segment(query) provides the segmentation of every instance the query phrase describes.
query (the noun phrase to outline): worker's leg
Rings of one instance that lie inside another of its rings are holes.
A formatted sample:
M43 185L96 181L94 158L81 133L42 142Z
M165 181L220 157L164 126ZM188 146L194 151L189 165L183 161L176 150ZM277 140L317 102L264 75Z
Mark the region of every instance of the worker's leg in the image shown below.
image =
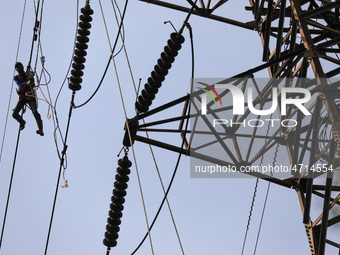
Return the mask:
M12 113L13 118L17 120L20 124L20 128L21 130L24 129L25 125L26 122L23 120L22 116L19 115L20 110L21 111L25 104L25 100L23 99L24 100L19 100L16 106L13 110L13 115Z
M37 133L41 135L44 135L43 130L43 123L41 119L41 117L37 109L37 107L36 100L34 99L30 100L29 99L28 103L33 114L36 120L38 128Z

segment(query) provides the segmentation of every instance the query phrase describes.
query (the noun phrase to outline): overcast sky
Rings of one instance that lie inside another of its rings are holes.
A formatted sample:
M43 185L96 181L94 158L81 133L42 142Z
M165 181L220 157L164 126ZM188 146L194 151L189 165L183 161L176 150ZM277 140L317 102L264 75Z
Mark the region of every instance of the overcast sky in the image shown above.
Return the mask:
M119 152L122 148L123 130L125 118L116 75L112 63L101 88L90 103L73 111L68 138L67 167L65 174L69 187L59 190L48 250L48 255L105 254L106 248L102 243L106 224ZM169 194L169 201L185 254L194 255L217 254L241 254L243 241L256 180L252 178L190 179L189 157L182 156L172 188ZM29 109L24 116L27 123L21 135L5 229L0 255L26 254L30 255L43 254L44 251L59 167L59 161L53 135L54 127L52 118L48 120L48 104L39 99L39 111L43 119L45 137L36 136L36 123ZM257 33L206 19L192 16L189 21L193 29L195 50L195 77L219 78L226 78L242 72L261 63L262 45ZM165 21L171 21L177 30L182 26L186 14L142 2L129 0L124 25L126 47L135 83L141 78L143 86L173 30ZM3 219L11 174L18 129L18 124L10 115L18 100L15 88L11 89L24 1L2 1L2 37L0 50L2 86L2 99L0 103L0 131L3 132L8 117L5 135L0 168L0 223ZM147 231L140 190L137 179L138 168L148 220L152 221L164 195L148 145L136 142L134 147L136 162L130 149L129 158L133 162L117 247L112 249L111 254L128 255L135 249ZM263 255L310 254L297 195L294 190L271 185L266 212L261 231L256 254ZM77 16L77 1L61 0L57 1L45 1L42 20L41 41L46 69L51 76L49 87L53 105L65 78L72 55ZM110 50L98 1L91 0L91 6L94 11L88 52L81 90L76 93L75 104L79 105L88 99L97 86L102 76L110 54ZM156 97L151 107L158 106L185 95L190 91L191 57L189 34L186 28L183 33L186 40ZM168 255L182 254L168 209L165 205L151 233L154 254ZM133 117L135 96L125 55L122 51L115 59L127 117ZM253 254L268 182L260 181L244 254ZM28 62L33 31L34 13L33 2L27 0L18 58L26 67ZM165 186L169 183L179 154L154 148L155 158ZM249 1L229 1L219 14L241 21L251 20L251 14L243 8ZM57 104L57 111L61 132L65 134L71 92L65 84L61 92ZM116 37L117 25L110 1L102 1L111 41ZM180 134L150 134L151 138L169 142L181 146ZM154 120L179 116L182 112L182 106L150 118ZM144 244L136 254L151 254L150 241L146 240ZM41 72L40 56L39 52L37 71ZM271 156L263 160L269 164L274 160ZM47 96L47 86L41 86L43 92ZM121 0L118 4L122 11L124 4ZM62 150L58 135L58 150ZM80 7L84 7L85 1L80 1ZM38 97L43 98L42 92L38 91ZM33 59L37 59L35 47Z

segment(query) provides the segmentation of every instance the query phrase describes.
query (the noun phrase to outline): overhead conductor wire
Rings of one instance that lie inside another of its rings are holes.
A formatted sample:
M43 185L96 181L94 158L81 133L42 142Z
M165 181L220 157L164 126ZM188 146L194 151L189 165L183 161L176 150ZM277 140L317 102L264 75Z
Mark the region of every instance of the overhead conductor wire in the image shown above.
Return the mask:
M0 155L0 165L1 163L2 156L4 145L5 137L7 129L8 118L10 110L10 106L11 102L14 84L14 80L12 80L12 82L10 92L8 105L6 117L5 124L2 141ZM17 62L18 58L21 41L23 27L24 19L26 8L26 4L27 0L25 0L24 3L22 15L21 23L18 41L17 50L16 55L15 62ZM15 74L15 69L13 72L13 77Z
M167 199L168 194L170 190L178 169L182 154L182 151L184 147L185 136L186 136L188 128L189 121L187 118L187 120L184 131L183 132L184 137L183 138L180 151L177 160L171 179L158 210L150 226L150 230L151 230L155 223L162 209L164 204ZM190 10L190 11L185 21L184 22L183 26L180 30L180 34L186 26L189 29L191 45L192 64L191 83L191 91L193 87L194 71L194 51L193 36L192 29L189 23L188 24L188 20L192 12L194 7ZM146 239L149 233L149 232L145 234L145 235L139 244L131 254L132 255L134 255L139 249L142 245ZM181 243L180 238L179 241L181 248L183 254L184 254L184 250ZM189 106L187 112L190 113L190 111L191 105L189 101ZM179 239L179 236L177 230L176 231ZM195 3L197 2L196 0ZM153 156L153 151L152 154ZM163 189L164 191L164 186Z
M252 215L254 206L255 204L255 200L257 193L259 178L256 178L256 181L252 199L251 205L248 218L246 229L244 237L243 244L242 248L241 255L243 255L247 239L247 237L250 225ZM268 124L267 128L265 141L264 144L268 143L267 142L270 129L270 124ZM261 156L260 165L264 164L263 163L264 157L264 153L263 152ZM268 187L267 194L269 193L270 184ZM256 251L256 250L257 242L254 251L254 255ZM267 198L266 196L265 205L266 205ZM264 214L265 207L264 205L263 214ZM258 239L259 237L260 229L258 233ZM272 116L272 114L270 117L271 120ZM262 224L262 219L261 221L261 226Z
M110 46L111 50L108 62L105 68L104 72L98 85L94 92L90 97L90 98L83 103L73 107L75 108L79 108L85 105L89 102L91 101L91 100L96 94L100 88L102 84L107 73L109 67L111 63L111 59L113 59L120 51L116 54L114 54L114 52L116 49L117 44L119 39L120 33L123 28L123 22L124 20L127 7L128 0L126 0L122 16L121 15L121 20L117 34L113 47Z
M60 152L59 149L57 137L57 130L59 134L63 145L64 146L65 145L65 141L61 130L59 125L59 121L57 111L57 103L61 92L68 78L69 73L72 66L73 58L74 56L75 46L77 39L78 28L79 16L79 0L77 0L77 5L76 10L77 8L76 17L76 23L74 41L72 54L70 62L64 79L58 92L54 101L54 105L52 107L54 110L54 119L53 117L54 125L54 139L57 152L60 162L62 157ZM66 187L68 186L67 181L65 178L65 172L67 168L67 155L66 152L64 156L63 167L63 173L64 185L61 187Z
M256 243L254 249L254 255L256 254L256 252L260 235L261 230L264 217L266 207L268 198L271 185L271 183L269 180L268 184L265 199L262 211L261 218L258 230L257 238L256 239ZM273 167L275 166L277 159L279 147L279 143L277 143L277 144L274 156L273 163ZM271 176L273 176L273 174L271 171Z
M74 100L76 92L77 91L73 90L71 98L69 111L67 124L65 133L65 137L63 141L63 149L61 153L60 165L57 180L55 191L54 199L52 209L49 226L46 242L44 254L46 255L47 253L49 242L52 226L54 215L56 204L58 194L60 178L61 176L62 170L64 166L64 162L66 154L66 151L68 147L67 145L67 141L69 130L72 113L74 106ZM77 11L78 9L78 1L77 3ZM89 0L87 0L86 3L89 3Z
M147 232L148 230L149 236L150 246L152 254L154 254L153 246L149 228L148 218L146 208L143 192L137 163L134 148L132 144L132 141L130 131L128 127L128 133L130 141L131 147L132 152L135 165L136 173L140 192L142 201L144 214L147 227ZM126 121L128 120L125 104L119 80L115 62L113 55L113 49L111 45L109 36L102 7L101 2L100 0L99 1L99 2L103 18L104 24L106 31L110 48L111 54L111 58L113 62L115 69L117 81L117 83L119 91L124 114ZM108 247L107 251L107 255L110 253L110 247ZM120 32L120 28L117 34L117 38L119 38ZM125 4L124 13L128 2L128 0L127 0ZM124 23L122 19L121 22L120 27ZM117 40L116 39L115 45L116 45Z
M182 244L174 218L170 205L170 204L167 198L165 189L164 184L161 177L154 153L151 145L149 145L150 150L156 169L160 182L168 208L174 227L177 237L179 244L183 254L184 254L184 250ZM126 48L123 37L123 35L121 35L122 43L130 73L130 74L132 81L133 86L136 94L138 97L138 93L134 79L133 74L128 56ZM114 6L113 1L111 0L112 6L115 13L115 16L118 24L118 20L116 12ZM191 27L188 26L190 31L191 39L191 43L192 41L192 34ZM149 231L145 236L142 242L143 243L147 237L149 233ZM148 132L146 130L146 136L149 138ZM193 42L192 44L192 55L193 57ZM154 221L150 227L150 231L154 223ZM145 124L145 120L143 119L144 124ZM117 5L117 7L119 12L119 8ZM115 2L116 6L117 4L115 0ZM193 58L192 57L193 62L194 62ZM192 72L192 76L193 78L193 74Z
M0 241L0 253L3 239L4 232L6 221L9 204L14 174L15 167L20 138L21 131L19 127L14 157L13 162L11 175L9 187L6 204L5 210L2 227ZM25 0L24 5L21 25L19 38L16 59L18 58L18 53L20 45L22 28L23 28L23 24L24 16L26 8L26 0ZM34 46L34 41L35 32L34 32L32 40L31 52L30 59L29 63L30 63ZM37 20L37 14L38 16L37 12L36 15L35 20ZM13 82L12 85L11 92L13 89ZM24 112L23 110L22 114L22 116ZM38 3L38 7L39 9L39 5ZM8 113L7 116L8 118Z

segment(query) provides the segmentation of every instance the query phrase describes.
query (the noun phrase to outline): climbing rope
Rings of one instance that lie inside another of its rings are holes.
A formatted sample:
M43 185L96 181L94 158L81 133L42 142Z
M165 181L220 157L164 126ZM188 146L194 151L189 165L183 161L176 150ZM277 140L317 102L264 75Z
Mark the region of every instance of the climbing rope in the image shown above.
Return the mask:
M158 166L152 149L152 145L149 145L150 150L155 164L162 188L164 193L164 197L154 218L150 226L150 231L155 223L163 207L165 200L167 203L168 207L173 223L179 243L181 248L182 254L184 254L184 250L179 235L173 215L170 206L169 202L167 197L170 190L178 169L182 154L180 151L174 171L169 184L166 190L165 190L163 182L159 172ZM194 67L194 46L192 29L186 18L186 21L184 21L184 25L188 28L190 36L191 48L192 65L191 80L191 88L193 88L194 72L195 68ZM149 234L147 232L139 244L131 254L132 255L136 253L142 245ZM181 146L181 152L184 147L185 136L187 133L189 121L187 120L183 133L184 135ZM187 110L187 114L189 114L191 105L189 102L189 106ZM149 138L148 132L145 131L147 138ZM136 87L134 83L135 92L137 93ZM144 118L143 123L145 124Z
M115 59L114 61L113 53L120 35L120 31L123 23L123 19L125 15L127 4L128 4L128 0L126 0L122 18L116 38L116 40L113 49L111 46L110 40L107 28L106 27L107 38L109 43L111 55L110 57L110 61L111 63L111 58L115 68L117 83L124 114L126 121L128 120L126 110L125 104L119 80L118 73L116 69ZM151 237L150 233L150 229L148 219L145 202L139 172L135 154L134 148L135 147L131 146L134 162L140 192L146 224L147 226L147 230L149 234L149 238L151 250L152 254L154 254L153 246ZM130 142L132 146L132 141L129 126L128 129L128 134ZM109 254L111 249L109 246L106 253ZM90 99L88 101L81 105L81 106L88 102ZM101 3L99 0L100 5L101 7ZM104 20L104 25L105 23L105 18ZM102 11L102 6L101 9ZM103 17L104 19L104 14Z
M66 145L68 134L70 123L72 112L72 111L74 104L75 91L73 91L72 94L71 101L70 105L68 118L65 137L64 142L64 147L62 153L61 151L62 156L60 162L60 166L58 174L56 186L55 191L54 199L52 209L49 226L46 242L44 255L45 254L46 255L47 253L52 225L56 203L59 187L60 178L64 162L66 152L67 148L67 145Z
M6 116L5 124L2 141L0 153L0 165L1 163L2 155L3 151L5 138L7 129L8 119L9 114L10 110L10 106L12 97L13 90L14 80L12 80L9 98ZM24 3L21 21L20 30L19 35L17 48L15 62L17 62L21 43L22 31L23 30L24 18L26 10L26 4L27 0L25 0ZM13 77L15 74L15 69L13 72Z
M88 36L90 33L88 29L91 28L91 24L92 18L93 11L89 4L90 0L87 0L85 7L81 9L82 16L81 14L79 18L80 19L77 39L77 43L75 45L75 51L73 59L72 69L71 73L72 75L70 79L69 87L72 91L72 95L69 110L68 118L63 147L62 154L55 191L54 199L52 209L49 226L45 248L44 254L46 255L47 253L51 231L54 215L58 193L59 187L60 178L64 164L65 155L68 147L67 142L71 118L74 107L74 100L76 92L81 89L81 85L82 79L80 78L83 74L84 64L85 60L84 56L86 56L87 43L89 42Z
M13 181L16 162L18 149L19 145L21 130L19 126L14 157L13 162L11 175L6 204L5 210L2 227L0 241L0 251L3 238L7 215L9 205L10 197L12 186ZM21 24L18 43L16 59L17 62L19 49L20 47L21 37L22 33L23 23L26 7L26 0L25 0L24 5ZM35 39L36 41L36 33L35 29L36 29L37 22L35 22L34 32L32 40L31 52L30 59L29 63L30 63L32 55L34 44ZM7 127L7 123L9 112L9 107L8 108L5 127L6 125ZM26 107L25 106L22 108L22 112L21 117L22 117L25 111ZM12 82L11 93L12 95L13 87L13 80ZM10 106L11 99L11 95L10 95L9 105ZM27 71L30 69L29 64L27 70ZM35 20L37 21L37 16L36 14ZM2 153L2 148L1 150L1 155ZM3 149L3 145L2 143L2 147Z

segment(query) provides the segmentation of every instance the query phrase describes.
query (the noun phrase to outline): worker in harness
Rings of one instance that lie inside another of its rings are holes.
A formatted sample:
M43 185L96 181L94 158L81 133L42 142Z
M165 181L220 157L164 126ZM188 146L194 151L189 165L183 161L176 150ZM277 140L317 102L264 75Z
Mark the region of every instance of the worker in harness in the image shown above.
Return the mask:
M37 122L38 130L35 132L41 136L44 136L43 129L43 125L40 114L37 109L37 104L35 95L33 89L35 85L34 82L34 73L29 71L25 73L24 69L23 64L18 61L15 65L15 69L19 74L14 76L14 80L18 86L17 92L19 96L19 100L15 108L14 108L12 116L20 123L20 130L24 130L26 122L19 114L19 113L24 107L27 104L31 110Z

